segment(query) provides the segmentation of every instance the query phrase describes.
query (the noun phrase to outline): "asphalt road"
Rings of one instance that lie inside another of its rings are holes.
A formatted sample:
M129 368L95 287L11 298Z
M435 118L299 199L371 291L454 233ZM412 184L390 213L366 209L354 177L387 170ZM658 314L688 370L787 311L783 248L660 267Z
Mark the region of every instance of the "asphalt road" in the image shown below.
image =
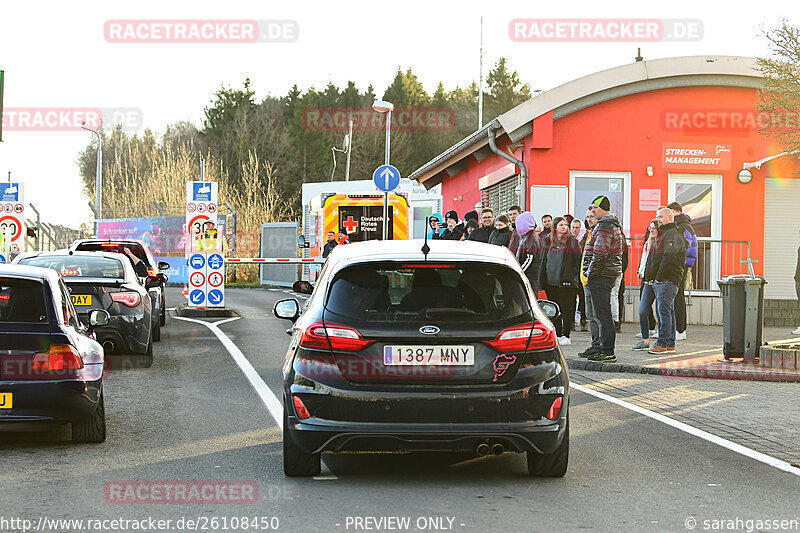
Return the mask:
M456 457L444 454L324 454L323 474L317 479L290 479L283 476L280 428L226 348L207 326L171 318L155 348L155 364L150 368L125 368L125 361L114 360L106 382L107 442L95 445L72 445L66 430L37 434L0 434L0 530L12 530L10 518L31 520L34 528L41 519L172 519L169 530L177 532L177 520L200 519L197 530L224 530L221 520L212 528L211 517L227 518L227 529L234 532L232 517L277 517L279 531L344 531L451 530L468 532L592 530L687 531L694 517L697 530L710 530L713 520L746 520L800 520L796 497L800 488L800 476L787 473L623 407L575 390L572 395L570 468L564 479L540 480L527 477L524 455L475 458ZM219 327L235 343L272 392L280 399L280 369L289 338L284 332L288 324L270 316L273 302L287 295L282 291L227 289L228 304L243 316ZM119 503L109 491L130 481L241 481L257 485L258 497L254 503L186 504ZM409 517L409 528L397 528L396 521L382 521L390 517ZM183 301L178 290L168 292L169 307ZM49 529L79 530L75 523Z

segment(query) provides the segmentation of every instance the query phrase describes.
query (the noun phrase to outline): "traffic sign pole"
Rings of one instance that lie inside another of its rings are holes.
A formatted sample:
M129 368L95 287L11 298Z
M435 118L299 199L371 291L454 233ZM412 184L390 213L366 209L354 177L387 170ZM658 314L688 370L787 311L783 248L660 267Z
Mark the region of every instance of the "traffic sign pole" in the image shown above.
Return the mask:
M383 229L382 236L385 241L388 237L389 201L389 192L397 188L400 182L400 171L395 167L388 164L384 164L376 169L373 173L373 181L378 189L384 191L383 220Z

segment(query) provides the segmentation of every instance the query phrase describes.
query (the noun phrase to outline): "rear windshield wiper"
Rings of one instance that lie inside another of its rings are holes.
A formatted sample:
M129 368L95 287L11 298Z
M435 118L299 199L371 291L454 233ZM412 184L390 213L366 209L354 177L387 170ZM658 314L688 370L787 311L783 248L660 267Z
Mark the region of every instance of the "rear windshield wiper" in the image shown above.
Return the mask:
M426 310L426 317L455 315L458 316L472 316L476 315L476 312L472 310L461 308L456 308L445 307L441 308L431 308Z

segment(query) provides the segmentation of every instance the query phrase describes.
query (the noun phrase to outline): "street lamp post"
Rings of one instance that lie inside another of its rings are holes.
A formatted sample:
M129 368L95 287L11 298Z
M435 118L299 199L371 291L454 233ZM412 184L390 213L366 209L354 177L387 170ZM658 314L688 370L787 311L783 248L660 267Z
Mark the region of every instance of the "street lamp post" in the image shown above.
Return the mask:
M387 113L386 126L385 159L385 165L390 165L390 132L392 112L394 105L390 102L379 100L372 105L374 110L381 113ZM388 230L388 203L389 193L385 192L384 196L383 217L383 231L382 236L383 240L387 240Z
M99 221L102 217L102 138L99 132L99 126L97 131L86 128L84 123L81 127L85 130L90 132L97 136L97 140L98 146L97 150L96 171L95 196L95 235L99 237Z

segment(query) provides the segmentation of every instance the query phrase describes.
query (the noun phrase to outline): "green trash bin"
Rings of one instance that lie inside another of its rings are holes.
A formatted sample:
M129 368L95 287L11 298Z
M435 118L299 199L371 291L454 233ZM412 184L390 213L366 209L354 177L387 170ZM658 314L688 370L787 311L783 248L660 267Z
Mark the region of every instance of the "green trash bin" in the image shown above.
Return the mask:
M764 287L767 282L765 278L757 276L740 275L726 277L718 281L723 300L723 352L725 360L741 356L745 362L754 362L758 356L758 348L762 344L763 332Z

